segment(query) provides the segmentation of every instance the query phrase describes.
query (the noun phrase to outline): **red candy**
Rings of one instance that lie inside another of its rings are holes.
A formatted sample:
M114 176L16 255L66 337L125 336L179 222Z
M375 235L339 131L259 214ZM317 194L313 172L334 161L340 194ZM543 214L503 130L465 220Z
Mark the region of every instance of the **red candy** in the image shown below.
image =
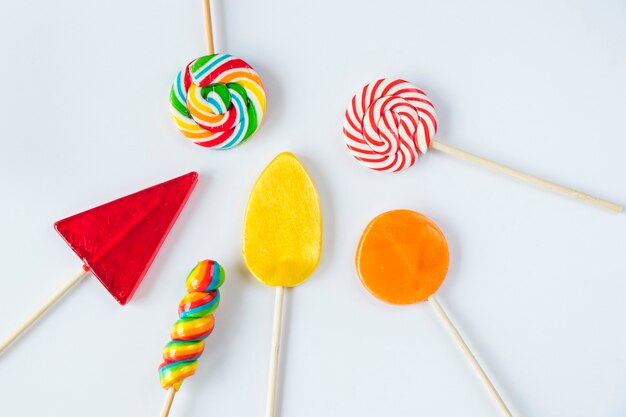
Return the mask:
M153 260L189 197L198 179L196 171L187 174L110 202L56 222L54 227L84 263L86 268L91 271L118 302L124 306L132 296L145 275Z

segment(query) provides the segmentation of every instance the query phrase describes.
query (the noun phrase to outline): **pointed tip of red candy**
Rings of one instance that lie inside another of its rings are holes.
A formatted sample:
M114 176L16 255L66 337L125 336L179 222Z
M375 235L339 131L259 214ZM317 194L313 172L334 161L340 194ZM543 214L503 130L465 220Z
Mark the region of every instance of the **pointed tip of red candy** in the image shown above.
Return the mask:
M123 305L128 302L138 287L198 181L198 172L192 172L115 200L56 222L53 226L84 263L87 269L91 271L118 302Z

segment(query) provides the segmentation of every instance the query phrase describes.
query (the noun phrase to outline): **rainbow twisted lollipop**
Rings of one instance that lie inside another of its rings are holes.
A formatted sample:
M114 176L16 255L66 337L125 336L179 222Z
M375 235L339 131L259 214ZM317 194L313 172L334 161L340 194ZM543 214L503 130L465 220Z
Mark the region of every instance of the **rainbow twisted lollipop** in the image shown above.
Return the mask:
M265 92L261 79L251 66L241 59L225 54L213 54L198 58L190 63L177 75L170 92L170 111L177 126L181 133L198 145L216 149L228 149L246 141L260 127L266 108L266 99Z
M171 340L165 347L163 351L164 362L159 366L159 371L161 386L166 389L173 388L177 391L185 378L194 374L197 367L197 361L204 349L204 340L214 329L214 319L213 312L218 308L220 297L218 288L223 284L225 277L224 269L217 262L210 260L203 260L194 267L186 279L186 287L188 294L183 297L179 305L178 313L180 318L174 325L171 334Z

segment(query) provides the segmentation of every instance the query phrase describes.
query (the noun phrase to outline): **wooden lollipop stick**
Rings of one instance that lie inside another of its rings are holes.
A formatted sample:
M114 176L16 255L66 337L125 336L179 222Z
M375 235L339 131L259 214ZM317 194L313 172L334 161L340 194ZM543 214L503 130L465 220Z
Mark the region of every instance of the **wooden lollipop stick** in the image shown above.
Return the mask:
M29 317L22 325L0 344L0 354L18 338L23 333L43 315L59 300L75 286L86 276L91 272L89 271L85 271L82 267L81 270L74 275L71 279L42 306Z
M586 194L570 188L537 177L492 161L485 159L435 140L430 143L431 148L435 149L481 166L510 176L515 178L568 196L577 199L593 204L618 213L623 211L623 207L615 203Z
M283 309L283 303L285 286L277 286L276 289L274 313L273 326L273 331L272 344L270 356L268 386L266 412L266 417L274 417L275 411L277 385L279 362L279 356L281 340Z
M167 390L166 399L164 405L161 412L160 417L168 417L171 408L176 392L176 390L172 387L171 387Z
M212 23L210 5L210 0L203 0L203 4L205 25L205 31L207 46L208 54L210 55L214 54L214 43L213 38Z
M508 417L512 417L511 413L491 381L463 339L461 335L435 297L431 295L428 300L434 308L437 314L452 335L466 357L480 377L484 385L491 394L497 403L503 414Z

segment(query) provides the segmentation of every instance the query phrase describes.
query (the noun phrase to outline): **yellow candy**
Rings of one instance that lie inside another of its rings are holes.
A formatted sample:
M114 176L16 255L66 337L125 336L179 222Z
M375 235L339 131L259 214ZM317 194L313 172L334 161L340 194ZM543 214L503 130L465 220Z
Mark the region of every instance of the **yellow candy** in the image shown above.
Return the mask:
M292 287L304 282L314 271L320 261L322 241L322 225L320 205L317 191L309 175L294 155L290 153L281 153L268 165L257 180L251 192L246 210L243 240L243 254L246 265L252 274L265 285Z

